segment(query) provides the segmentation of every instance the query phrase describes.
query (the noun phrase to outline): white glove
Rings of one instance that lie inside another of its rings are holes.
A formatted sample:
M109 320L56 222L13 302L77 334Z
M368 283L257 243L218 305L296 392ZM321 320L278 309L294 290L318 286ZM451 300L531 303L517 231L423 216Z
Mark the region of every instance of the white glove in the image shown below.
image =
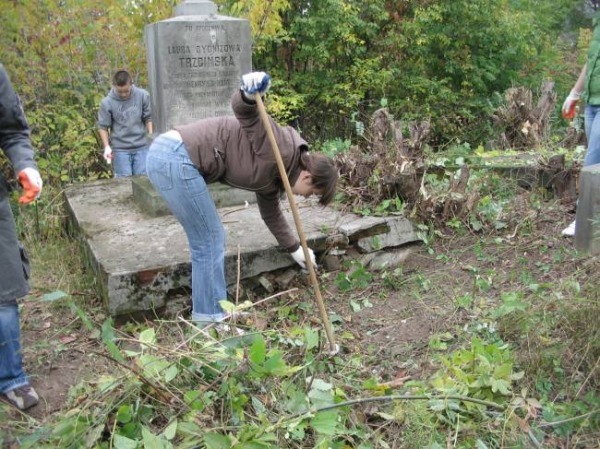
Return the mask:
M270 87L270 77L267 73L263 72L252 72L242 76L241 88L245 96L250 99L254 99L256 93L259 93L262 97Z
M112 150L110 146L108 144L104 149L103 156L107 163L110 164L111 164L112 158Z
M306 269L306 261L304 253L303 248L301 245L297 250L290 253L295 262L299 265L304 269ZM316 269L316 261L314 253L312 249L308 248L308 252L310 256L313 265Z
M39 198L40 197L43 183L39 171L33 168L29 167L22 170L18 173L18 180L22 187L23 193L19 199L19 203L23 204L27 204Z
M569 94L565 100L562 107L562 113L564 117L572 115L573 109L580 98L582 93L574 90L571 90Z

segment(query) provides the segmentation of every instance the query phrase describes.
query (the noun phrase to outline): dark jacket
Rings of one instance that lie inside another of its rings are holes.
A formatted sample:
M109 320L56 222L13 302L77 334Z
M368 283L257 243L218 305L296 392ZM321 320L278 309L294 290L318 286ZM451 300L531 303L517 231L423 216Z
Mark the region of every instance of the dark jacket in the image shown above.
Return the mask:
M30 141L30 131L19 98L13 89L4 67L0 63L0 146L10 161L16 173L28 167L37 168L33 158L34 153ZM27 294L29 287L26 279L13 217L10 206L6 181L0 173L0 303L4 304L12 301Z
M221 182L234 187L256 192L258 206L263 220L280 245L292 252L300 246L297 235L292 232L281 211L279 199L284 190L274 154L269 141L266 129L260 119L256 103L244 99L240 91L234 94L232 101L233 116L228 116L205 119L175 128L181 135L190 157L194 164L198 166L207 182ZM308 143L291 127L281 127L270 118L271 125L280 151L290 184L294 185L302 169L300 162L301 151L308 151Z

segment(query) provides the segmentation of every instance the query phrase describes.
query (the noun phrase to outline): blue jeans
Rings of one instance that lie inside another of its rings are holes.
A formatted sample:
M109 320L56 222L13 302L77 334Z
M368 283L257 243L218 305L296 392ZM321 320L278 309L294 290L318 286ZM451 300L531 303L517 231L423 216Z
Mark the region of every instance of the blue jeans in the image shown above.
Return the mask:
M211 194L199 169L191 162L184 143L162 135L152 141L147 158L147 175L154 187L165 200L173 214L181 224L187 236L191 254L192 274L192 320L205 323L223 320L225 314L217 302L227 298L225 276L225 232Z
M586 156L585 155L583 167L600 163L600 105L586 105L585 110L585 130L588 142L588 146Z
M0 304L0 393L5 393L14 389L28 384L29 381L23 369L21 348L20 343L20 329L19 312L17 302L13 302Z
M143 148L139 150L125 150L113 149L113 157L114 177L127 177L137 175L146 175L146 160L148 152L148 148Z

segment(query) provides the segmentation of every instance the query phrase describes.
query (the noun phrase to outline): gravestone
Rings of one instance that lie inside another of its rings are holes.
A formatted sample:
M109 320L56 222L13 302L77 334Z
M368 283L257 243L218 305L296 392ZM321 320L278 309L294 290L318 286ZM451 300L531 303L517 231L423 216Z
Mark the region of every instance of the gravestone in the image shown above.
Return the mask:
M600 164L597 164L585 167L581 170L580 181L580 189L576 217L575 242L575 247L584 253L589 254L596 254L600 253Z
M248 20L217 15L217 6L212 1L186 0L176 7L174 17L145 26L145 40L148 70L149 88L152 100L152 118L155 132L160 133L167 131L175 126L189 123L199 119L232 114L230 100L233 93L239 87L241 75L251 71L251 35Z

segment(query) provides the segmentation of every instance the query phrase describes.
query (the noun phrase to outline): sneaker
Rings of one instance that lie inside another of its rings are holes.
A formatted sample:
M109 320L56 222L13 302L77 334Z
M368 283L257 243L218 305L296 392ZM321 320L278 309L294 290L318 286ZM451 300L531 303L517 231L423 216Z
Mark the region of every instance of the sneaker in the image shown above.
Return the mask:
M222 322L217 322L204 327L201 330L202 333L214 339L218 339L225 338L229 336L241 336L245 334L244 330L236 326L229 325Z
M576 221L571 222L566 228L562 230L561 234L564 236L574 236L575 234Z
M31 385L25 385L9 391L3 394L7 401L16 407L21 410L26 410L38 404L39 398L37 393Z
M217 332L219 336L231 335L236 336L234 335L240 336L244 335L246 332L242 329L236 326L229 325L222 322L218 324L213 328L217 331Z

